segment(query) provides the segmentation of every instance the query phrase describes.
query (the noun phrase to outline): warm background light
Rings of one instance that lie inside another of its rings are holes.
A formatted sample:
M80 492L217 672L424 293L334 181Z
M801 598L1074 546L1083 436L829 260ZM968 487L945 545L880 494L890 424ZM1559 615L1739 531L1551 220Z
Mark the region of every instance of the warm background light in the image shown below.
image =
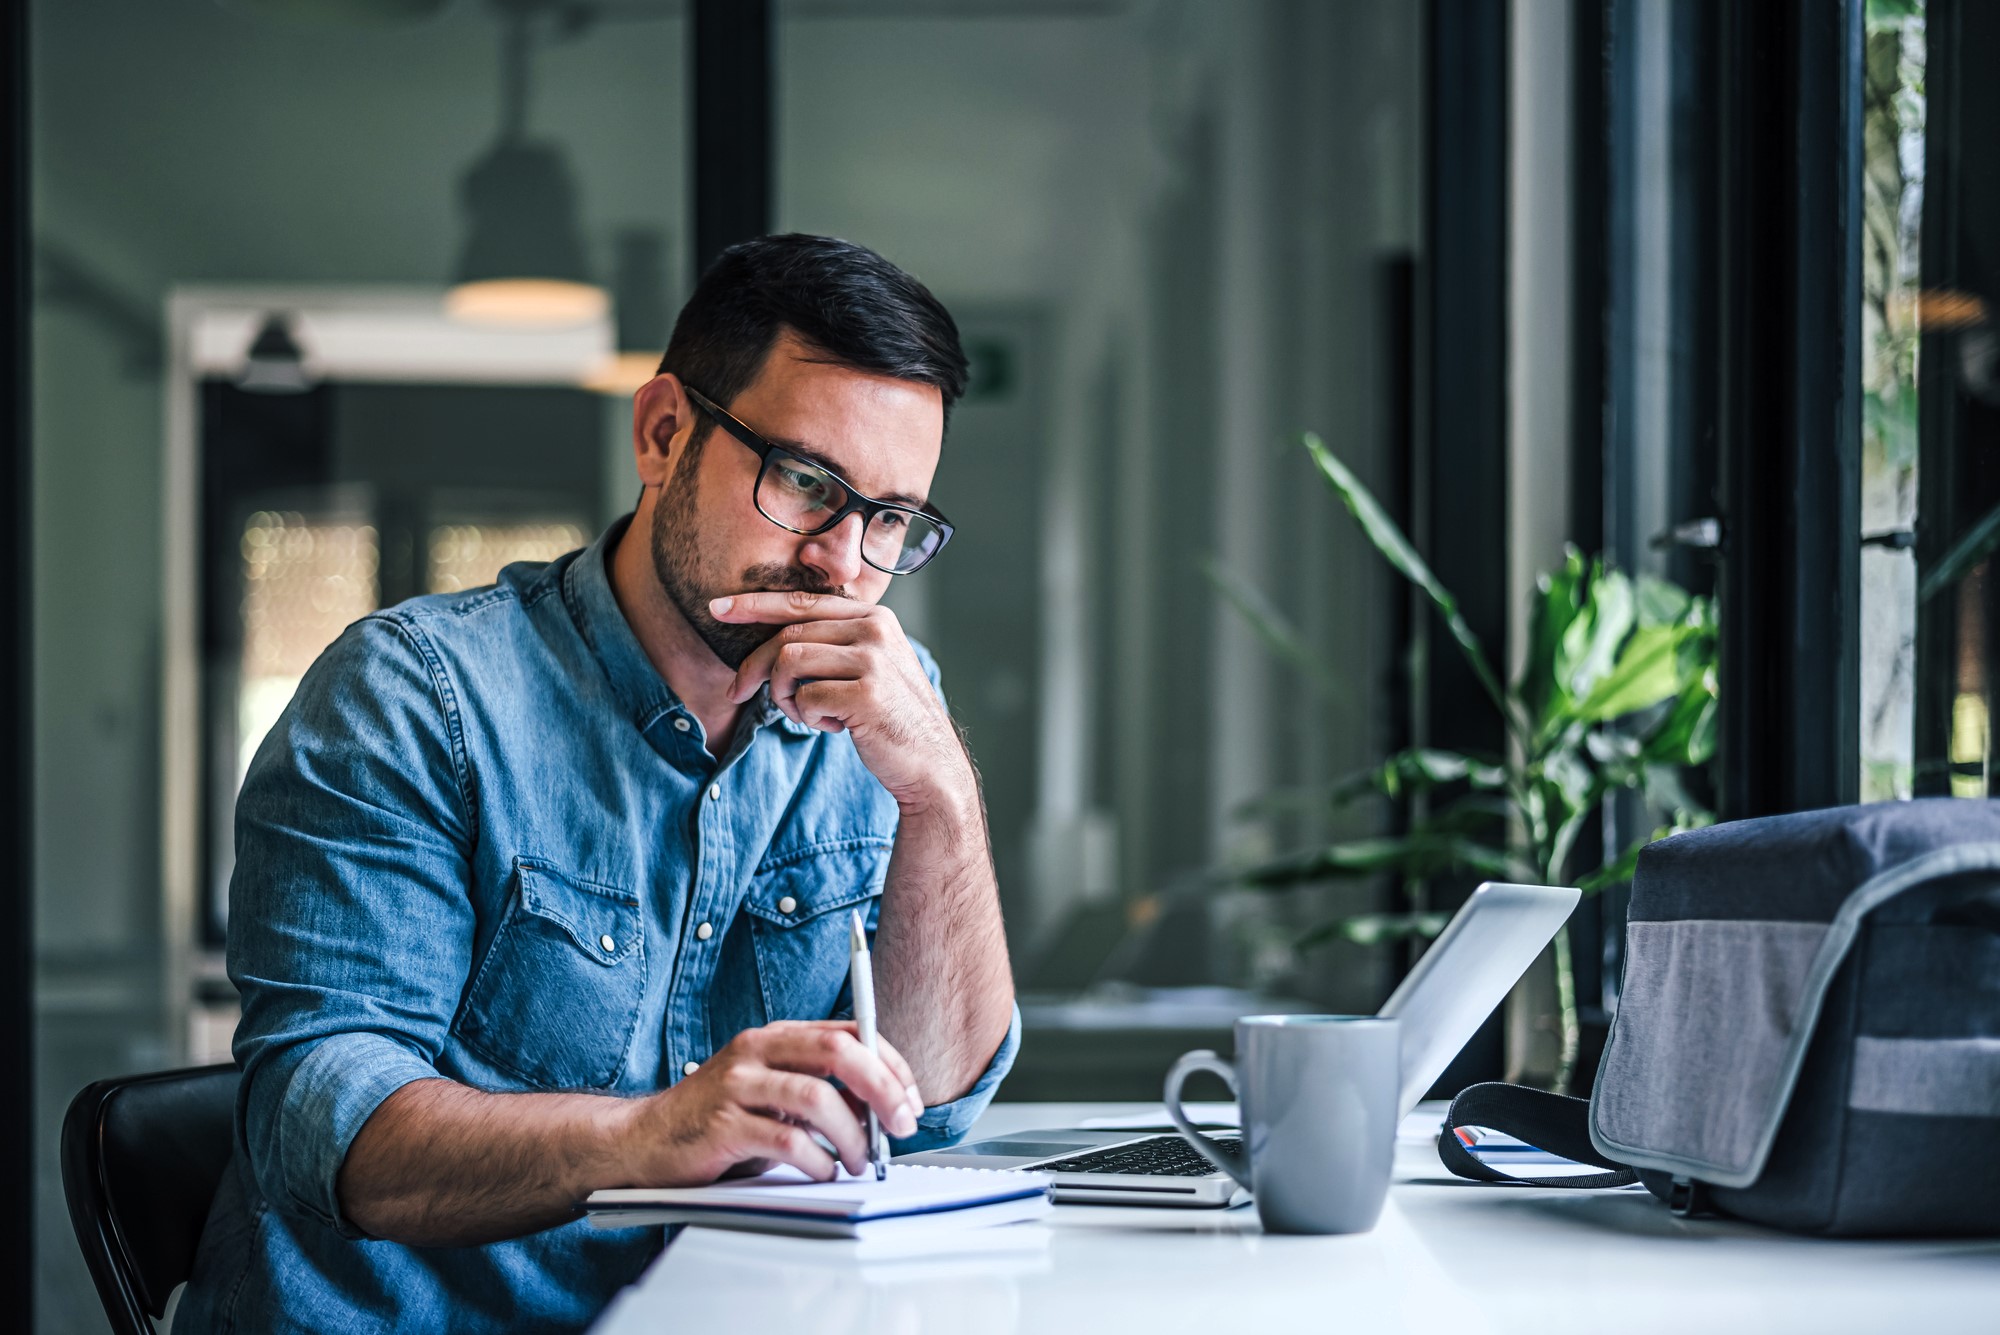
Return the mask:
M584 388L604 394L626 396L633 394L656 376L663 353L659 351L626 351L613 354L582 381Z
M552 279L514 278L482 280L457 284L446 293L445 310L450 319L466 323L541 328L581 325L607 317L610 301L604 289L592 284Z

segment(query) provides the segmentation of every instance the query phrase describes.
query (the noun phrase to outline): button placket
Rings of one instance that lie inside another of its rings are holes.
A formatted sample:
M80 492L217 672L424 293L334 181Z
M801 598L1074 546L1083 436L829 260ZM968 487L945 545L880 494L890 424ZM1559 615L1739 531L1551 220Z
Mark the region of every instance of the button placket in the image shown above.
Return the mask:
M714 1054L709 1047L725 1036L711 1032L710 997L722 965L726 932L741 913L756 860L744 852L768 847L780 810L770 809L756 797L774 783L789 787L797 782L801 757L781 746L778 734L761 732L748 739L742 736L703 783L692 773L692 811L685 827L693 845L686 900L676 924L681 932L667 1003L661 1074L668 1077L677 1067L684 1077ZM744 800L722 804L722 778L741 765ZM803 908L802 897L784 896L795 901L787 914Z
M683 1077L694 1074L707 1054L700 1045L708 1041L707 999L719 962L720 952L712 948L694 949L694 942L707 943L716 938L718 926L733 912L725 894L737 874L733 855L740 833L729 828L739 803L726 810L720 806L721 784L713 781L706 786L706 802L697 799L694 826L696 859L683 921L695 923L676 962L674 990L669 1000L667 1050L684 1056L679 1068ZM686 721L676 718L677 728Z

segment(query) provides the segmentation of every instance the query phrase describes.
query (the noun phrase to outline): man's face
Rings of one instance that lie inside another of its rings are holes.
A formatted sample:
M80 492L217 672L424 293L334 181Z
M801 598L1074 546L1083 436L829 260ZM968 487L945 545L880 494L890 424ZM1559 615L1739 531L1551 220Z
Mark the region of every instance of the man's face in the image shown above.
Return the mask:
M861 559L862 516L850 514L831 530L808 536L789 532L762 516L753 501L761 463L756 453L698 414L675 434L675 463L655 511L651 540L653 565L663 591L720 660L733 669L778 630L772 625L719 623L707 611L710 599L748 591L807 589L877 603L892 577ZM788 332L780 335L755 382L724 408L758 434L829 468L870 498L920 504L926 500L938 461L943 427L942 395L935 387L813 361L813 352Z

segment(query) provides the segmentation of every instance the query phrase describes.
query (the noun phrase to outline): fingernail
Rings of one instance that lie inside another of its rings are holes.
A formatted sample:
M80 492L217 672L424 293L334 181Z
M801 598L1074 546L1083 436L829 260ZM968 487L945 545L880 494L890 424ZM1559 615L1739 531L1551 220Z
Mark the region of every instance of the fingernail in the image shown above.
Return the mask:
M712 600L710 605L712 614L719 616L726 615L730 610L733 604L733 597L723 597Z
M924 1104L921 1096L915 1085L906 1086L906 1099L914 1115L921 1116L924 1110Z
M891 1129L897 1137L907 1137L913 1135L917 1129L916 1116L906 1107L898 1109L896 1114L891 1120Z

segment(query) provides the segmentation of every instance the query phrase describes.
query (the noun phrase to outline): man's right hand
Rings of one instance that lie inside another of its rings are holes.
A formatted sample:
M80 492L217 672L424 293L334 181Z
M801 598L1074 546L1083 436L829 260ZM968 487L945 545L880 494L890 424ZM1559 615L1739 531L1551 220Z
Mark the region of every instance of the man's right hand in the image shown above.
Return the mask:
M621 1137L628 1186L676 1186L706 1184L724 1176L760 1172L778 1163L790 1164L818 1181L834 1177L835 1160L808 1132L816 1132L838 1151L838 1162L852 1174L864 1172L868 1158L864 1117L872 1106L887 1133L900 1137L914 1134L922 1105L910 1067L886 1040L878 1040L879 1053L871 1054L858 1038L852 1021L788 1021L744 1031L678 1085L630 1103Z
M786 1162L823 1181L834 1175L835 1160L808 1133L823 1135L851 1173L866 1170L865 1111L872 1105L892 1135L912 1135L922 1105L908 1063L884 1040L873 1055L860 1042L850 1021L780 1022L744 1033L670 1090L634 1099L575 1093L488 1094L445 1079L416 1080L388 1096L356 1134L339 1173L337 1191L350 1222L369 1235L419 1246L478 1245L574 1220L581 1200L598 1187L699 1185Z

